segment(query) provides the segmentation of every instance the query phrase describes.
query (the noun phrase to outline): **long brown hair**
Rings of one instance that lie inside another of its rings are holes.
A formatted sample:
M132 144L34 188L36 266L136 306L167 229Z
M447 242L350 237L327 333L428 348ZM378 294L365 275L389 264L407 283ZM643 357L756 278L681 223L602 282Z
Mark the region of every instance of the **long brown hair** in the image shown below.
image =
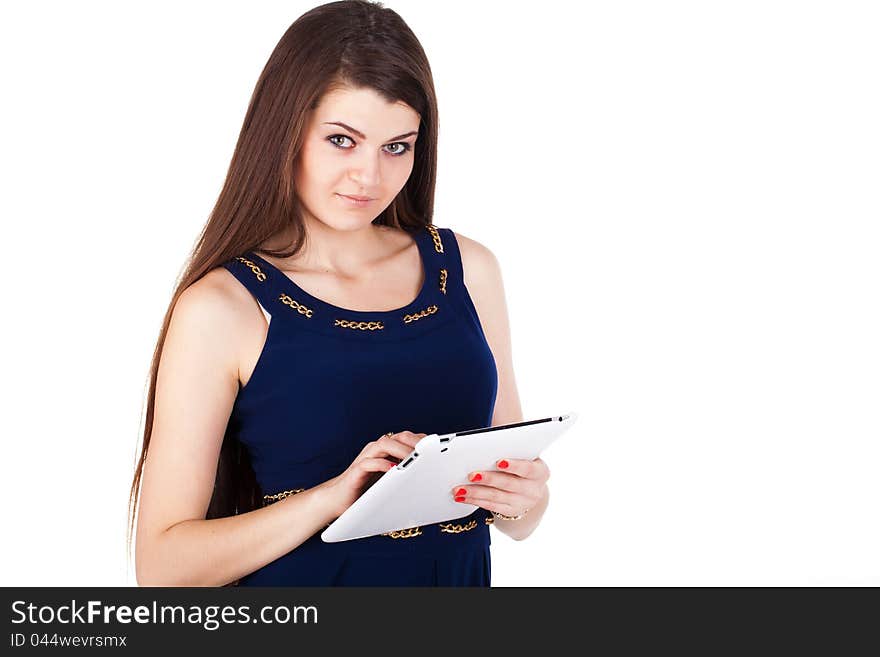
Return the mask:
M412 173L395 200L372 222L412 231L432 222L438 127L437 105L430 66L420 43L399 15L379 2L344 0L318 6L299 17L282 36L256 82L221 192L186 264L166 312L150 368L143 444L130 491L127 546L130 552L141 478L152 432L158 365L175 303L184 290L208 272L285 230L294 236L289 251L261 250L282 259L299 253L306 237L293 183L293 169L308 121L308 113L316 108L324 94L340 87L373 89L388 102L405 102L421 116ZM227 429L220 452L213 494L206 512L206 520L249 512L261 506L261 494L245 447Z

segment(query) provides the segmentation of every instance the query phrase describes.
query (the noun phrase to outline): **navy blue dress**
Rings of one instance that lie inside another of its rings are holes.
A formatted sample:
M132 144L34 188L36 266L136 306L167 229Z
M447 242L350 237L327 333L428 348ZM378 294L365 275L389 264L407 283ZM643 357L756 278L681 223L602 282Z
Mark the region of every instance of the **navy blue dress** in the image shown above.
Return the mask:
M459 248L452 230L429 225L410 233L418 245L425 274L422 288L414 302L397 310L373 312L347 310L324 302L297 286L291 278L252 251L223 263L271 316L265 345L247 385L240 387L227 428L247 449L266 504L317 485L342 473L368 443L388 432L443 433L490 426L498 387L496 365L464 282ZM239 586L490 586L490 512L478 507L471 515L453 521L337 543L324 543L319 531L295 549L239 580Z

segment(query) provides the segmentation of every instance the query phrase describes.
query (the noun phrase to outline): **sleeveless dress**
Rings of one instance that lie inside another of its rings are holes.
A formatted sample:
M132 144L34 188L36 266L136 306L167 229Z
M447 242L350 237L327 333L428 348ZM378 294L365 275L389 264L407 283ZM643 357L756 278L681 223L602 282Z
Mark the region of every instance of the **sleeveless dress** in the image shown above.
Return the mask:
M240 387L226 430L238 438L248 452L266 504L317 485L342 473L368 443L388 432L444 433L490 426L497 392L497 367L464 282L460 252L453 231L429 225L411 232L421 254L425 281L415 301L397 310L374 312L347 310L324 302L297 286L292 279L251 250L223 264L271 316L265 344L247 386ZM318 532L286 554L239 580L239 586L491 586L490 532L493 514L479 506L471 515L446 523L439 523L348 541L324 543Z

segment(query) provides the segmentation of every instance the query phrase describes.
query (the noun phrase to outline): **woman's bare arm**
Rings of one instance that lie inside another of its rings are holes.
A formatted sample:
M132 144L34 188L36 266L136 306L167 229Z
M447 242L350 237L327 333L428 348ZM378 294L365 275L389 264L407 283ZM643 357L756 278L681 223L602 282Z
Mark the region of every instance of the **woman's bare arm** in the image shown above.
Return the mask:
M138 567L138 584L148 586L221 586L241 578L296 548L335 518L321 502L322 487L316 487L282 500L264 508L234 516L207 520L201 519L185 520L167 529L147 544L150 555L146 565Z
M495 426L523 421L524 417L514 374L509 317L501 269L498 260L490 250L479 242L455 233L463 264L465 283L473 302L497 366L498 382L496 399L491 426ZM549 504L549 487L544 486L544 496L526 517L516 520L494 519L494 527L516 540L522 540L532 533L540 522Z
M244 331L254 329L254 323L246 319L248 298L255 313L260 313L252 298L244 297L231 286L221 270L214 270L184 291L176 303L159 364L153 427L142 479L138 516L135 560L137 581L140 585L215 586L235 581L294 549L337 517L324 484L257 510L230 517L205 520L215 481L220 448L239 386L239 350L244 342Z

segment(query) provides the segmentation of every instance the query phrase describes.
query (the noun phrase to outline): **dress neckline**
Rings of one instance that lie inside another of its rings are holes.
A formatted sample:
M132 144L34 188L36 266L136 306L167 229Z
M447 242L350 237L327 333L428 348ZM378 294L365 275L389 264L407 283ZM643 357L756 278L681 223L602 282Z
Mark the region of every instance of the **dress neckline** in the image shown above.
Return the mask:
M428 244L425 238L429 236L426 229L422 228L412 232L407 232L417 245L423 274L422 284L416 297L406 305L391 310L368 310L364 311L349 309L333 304L311 294L297 284L294 279L254 251L249 251L247 255L253 259L259 261L267 268L276 274L275 278L283 282L283 286L291 290L291 295L298 303L322 309L333 314L341 319L352 318L363 320L370 318L389 318L393 316L406 314L411 311L420 311L430 298L432 271L429 262Z

